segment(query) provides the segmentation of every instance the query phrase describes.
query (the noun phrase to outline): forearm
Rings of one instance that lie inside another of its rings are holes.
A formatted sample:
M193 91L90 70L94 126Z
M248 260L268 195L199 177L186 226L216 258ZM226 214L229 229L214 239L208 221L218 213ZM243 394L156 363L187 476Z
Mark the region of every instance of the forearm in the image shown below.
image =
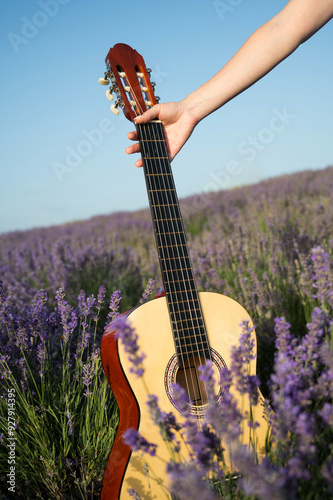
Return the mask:
M309 5L304 8L305 12L301 12L305 4L309 4L312 0L303 0L300 8L297 0L290 2L279 14L255 31L228 63L210 80L182 101L190 111L196 116L199 121L212 112L219 108L259 80L295 50L304 40L308 38L324 24L329 20L332 14L332 1L328 0L322 8L318 7L318 3L325 3L321 0L317 0L317 7L313 17L309 19Z

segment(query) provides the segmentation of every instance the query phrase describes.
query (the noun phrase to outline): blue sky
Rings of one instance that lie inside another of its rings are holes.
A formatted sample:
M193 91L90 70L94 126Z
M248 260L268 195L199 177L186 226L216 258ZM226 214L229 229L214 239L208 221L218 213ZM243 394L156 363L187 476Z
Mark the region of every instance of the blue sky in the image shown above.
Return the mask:
M153 70L152 79L157 82L157 93L163 101L180 100L219 70L233 55L253 31L279 11L287 1L229 0L224 1L225 11L216 8L216 2L193 0L161 2L126 2L62 0L3 0L0 7L2 76L1 81L1 127L2 147L0 232L64 223L118 211L139 209L147 206L143 171L134 167L134 158L123 154L128 142L126 135L132 128L131 123L119 115L115 117L110 111L105 89L96 83L105 70L104 59L110 47L120 42L129 44L138 51ZM323 168L333 163L332 119L333 111L333 80L332 57L333 25L332 21L262 80L202 122L172 164L179 196L254 183L262 179L306 169ZM69 152L78 150L85 152L77 156L71 171L57 177L54 164L66 164ZM103 127L101 140L91 143L92 131ZM82 141L89 142L87 149L81 150Z

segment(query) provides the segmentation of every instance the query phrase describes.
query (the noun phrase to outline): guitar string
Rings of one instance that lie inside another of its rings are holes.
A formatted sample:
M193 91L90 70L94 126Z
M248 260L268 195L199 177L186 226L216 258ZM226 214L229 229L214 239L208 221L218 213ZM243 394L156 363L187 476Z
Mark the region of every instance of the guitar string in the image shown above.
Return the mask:
M190 389L186 374L186 371L184 371L185 375L185 382L187 389L187 393L190 394ZM152 181L149 175L146 175L147 183L151 190L152 188ZM142 133L145 134L145 138L147 141L147 137L145 127L136 126L138 129L142 130ZM176 314L173 301L170 305L170 301L167 301L168 307L172 306L174 317ZM140 113L138 113L136 107L133 109L137 117L143 112L139 104L139 109ZM162 234L160 230L160 225L156 217L154 221L157 227L161 234ZM134 93L131 85L129 85L132 98L136 102L138 101L134 99ZM165 256L164 251L164 247L161 240L162 252L164 258ZM148 170L148 162L143 166L145 166L144 170ZM184 356L181 350L182 363L184 363ZM179 330L177 331L178 340L180 338ZM162 213L159 218L162 220ZM156 181L154 186L156 189ZM176 323L177 328L178 330L178 324ZM160 169L162 173L162 170L160 165ZM192 381L192 388L193 386L193 379ZM155 141L156 145L157 143L156 139ZM129 83L127 80L127 85ZM151 196L148 197L151 199ZM156 214L157 216L157 209ZM177 353L177 346L176 349ZM153 215L154 217L154 212Z
M189 305L192 326L195 340L196 340L198 355L199 353L200 362L202 365L202 360L199 348L195 334L195 326L187 292L187 289L186 292L188 307ZM180 345L179 348L182 358L182 363L184 364L183 348L181 344L181 336L178 327L177 323L177 332ZM188 389L189 386L189 382L187 378L187 371L184 365L184 374L185 382ZM189 372L190 374L191 384L192 390L194 387L194 383L193 374L191 370ZM185 350L187 355L187 359L191 358L188 351L188 347L185 343ZM183 275L183 282L190 281L187 277L186 281L181 265L181 271ZM180 260L179 247L177 246L178 259ZM175 229L173 225L173 218L171 218L173 229L175 235ZM152 129L156 128L157 124L152 124ZM166 197L168 198L166 188L164 184L164 189L166 193ZM165 183L165 177L162 177L162 179ZM169 211L171 206L169 199ZM174 214L173 215L175 218L175 209L173 209ZM157 146L156 136L154 138ZM172 305L174 310L175 310L173 302ZM185 255L181 256L185 259ZM160 158L158 163L161 163ZM198 323L198 318L195 318L197 321ZM189 275L188 271L186 274ZM198 327L200 325L195 325Z
M182 301L186 305L187 300L188 310L190 315L193 332L192 340L194 337L199 360L200 358L200 364L203 364L197 337L196 333L196 329L201 330L203 326L199 324L201 318L197 318L197 313L193 316L194 310L191 309L199 303L198 298L193 292L190 293L191 299L189 297L189 292L186 288L186 282L190 284L192 280L195 285L193 273L189 272L193 270L191 265L189 269L185 267L185 274L182 268L184 266L180 266L183 277L183 280L185 284L185 291L186 301ZM182 259L191 263L186 241L185 231L182 225L182 219L179 204L177 199L176 190L173 181L173 177L170 178L172 187L175 194L176 207L172 202L171 204L165 184L165 177L162 177L162 180L168 201L171 208L169 208L173 215L175 221L178 214L180 221L179 225L181 226L184 244L187 251L187 256L184 247L177 246L178 257L179 261ZM189 356L189 349L191 353L191 348L185 343L185 350L188 359L195 356ZM161 125L155 122L151 127L156 130L161 131ZM164 150L163 155L168 156L168 154L165 141L163 139L163 143L157 143L164 146ZM193 386L192 370L190 368L191 381ZM190 302L197 302L192 306ZM206 350L202 344L202 351ZM188 319L186 318L186 323L189 323ZM186 375L186 369L185 371L185 377ZM169 159L167 159L168 163ZM201 342L203 344L202 339Z
M187 282L189 283L193 282L195 291L190 292L190 299L189 296L188 291L185 286L185 292L192 323L193 331L193 335L195 342L199 360L200 360L200 365L204 365L205 356L204 352L205 352L204 342L208 341L203 320L202 312L200 306L200 302L193 273L193 269L186 240L186 236L179 204L176 193L173 177L171 177L171 183L174 190L177 206L173 210L175 215L177 209L179 212L180 224L184 240L187 255L185 255L185 251L183 246L181 258L187 259L190 264L189 270L186 270ZM196 311L193 319L193 313L190 302L196 303L194 307L199 306L200 317ZM198 344L198 337L196 333L196 328L200 333L200 341ZM166 155L168 156L166 142L163 140ZM155 123L152 127L157 128L159 124ZM190 357L188 351L187 349L187 356ZM165 185L165 180L163 177L162 179ZM203 340L204 335L207 338ZM200 325L200 321L202 321L202 325ZM199 347L199 343L201 343L200 349ZM189 373L192 373L191 369ZM204 329L204 334L202 332Z
M201 366L203 364L202 359L202 355L204 360L206 359L205 356L204 352L205 350L204 346L204 342L202 338L203 336L202 332L200 333L201 337L200 343L201 341L202 345L202 354L201 356L200 349L199 348L197 336L196 337L195 331L192 312L190 307L188 295L187 291L186 289L186 293L188 305L191 312L190 313L193 330L193 332L196 344L198 355L200 362ZM179 349L181 353L182 361L182 362L184 366L184 373L185 383L187 387L188 393L190 393L189 388L189 383L187 379L187 371L185 367L183 351L181 343L181 338L177 323L173 323L177 325L177 332L179 343ZM201 313L202 322L203 321L203 317L201 309L201 305L198 296L194 298L196 299L192 299L192 302L196 302L199 304L199 308ZM199 318L195 318L197 323L197 327L199 330L205 330L204 324L200 326L199 323ZM192 389L194 389L194 384L192 372L190 368L190 372ZM187 359L189 360L190 359L188 351L186 344L186 340L185 343L187 353ZM175 319L176 319L176 316L174 304L172 303L173 310ZM129 85L130 89L130 93L133 95L134 94L131 85ZM180 258L178 245L176 245L176 246L178 253L178 258ZM141 113L142 111L141 107L139 103L137 103L140 111ZM138 114L136 110L136 108L134 108L134 112L138 117ZM188 257L187 257L190 262L188 248L187 249ZM182 217L180 217L181 221L181 227L183 224ZM185 238L185 235L184 228L182 227L183 233ZM186 256L184 254L183 256L184 260L186 260ZM209 343L208 345L208 351L210 357L209 347ZM168 197L167 192L165 189L166 197ZM126 83L128 86L128 81L126 77ZM166 176L162 176L163 181L165 184L164 180L164 177ZM155 142L157 145L156 136L155 138ZM206 341L208 344L207 339L207 335L205 335L206 337ZM178 210L180 211L179 204L178 206ZM171 217L172 224L173 226L173 220ZM186 243L186 239L185 239L185 243L186 247L187 247ZM194 275L192 278L194 282ZM184 280L184 276L183 275L183 281L186 281ZM187 281L190 282L189 278ZM154 124L152 128L154 129ZM165 147L166 149L166 145L165 143ZM174 186L173 184L173 188L175 188ZM192 296L193 298L193 294L192 292ZM199 391L200 393L200 389L199 387ZM154 222L157 223L157 221ZM189 274L188 271L187 274ZM137 102L136 100L134 101ZM170 205L169 208L170 210ZM176 235L175 238L176 240ZM182 270L182 265L181 268ZM182 272L183 274L183 269ZM184 334L184 329L183 332Z
M175 305L173 301L169 299L167 302L169 307L174 316L174 322L172 327L176 334L180 342L181 337L178 323L176 321L176 314ZM159 218L162 222L163 218L163 214L162 207L155 210L155 223L160 235L162 235L163 225L157 221ZM192 394L189 387L194 388L194 381L192 373L190 372L191 377L191 381L188 380L187 374L184 368L184 373L185 383L187 390L188 395ZM156 190L156 180L153 181L149 175L147 178L149 186L152 190L153 186ZM162 236L160 237L161 251L162 257L165 259L166 256L164 246L162 242ZM184 365L185 360L182 348L180 344L179 348L181 356L181 363ZM159 168L160 173L164 173L162 167L161 160L162 159L158 158ZM146 127L141 126L142 131L147 141ZM172 219L171 221L173 232L175 231ZM166 275L166 269L162 272ZM169 283L169 290L171 293L171 288ZM155 142L157 145L156 137L154 137ZM179 253L178 245L176 247ZM177 352L177 346L175 346L176 350ZM148 164L146 168L149 168ZM160 176L163 178L166 176ZM158 217L158 219L156 218L156 214ZM166 260L163 261L166 263Z

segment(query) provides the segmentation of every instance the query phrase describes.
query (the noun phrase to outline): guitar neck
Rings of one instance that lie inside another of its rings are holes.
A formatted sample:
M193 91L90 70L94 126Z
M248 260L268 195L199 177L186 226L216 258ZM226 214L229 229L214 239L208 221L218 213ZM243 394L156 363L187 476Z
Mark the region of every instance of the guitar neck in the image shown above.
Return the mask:
M136 124L140 144L147 190L153 223L158 255L175 344L176 351L178 358L183 360L195 356L211 358L209 344L189 253L180 209L167 149L162 122L155 121L142 125Z

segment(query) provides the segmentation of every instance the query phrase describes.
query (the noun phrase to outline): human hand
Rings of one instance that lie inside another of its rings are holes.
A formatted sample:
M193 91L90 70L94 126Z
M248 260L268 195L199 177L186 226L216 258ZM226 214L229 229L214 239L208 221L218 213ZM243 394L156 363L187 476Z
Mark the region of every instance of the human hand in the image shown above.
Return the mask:
M161 121L164 127L167 145L170 161L175 157L188 139L199 120L189 108L182 102L173 102L161 104L157 104L147 111L135 119L135 122L141 124L146 123L152 120L157 119ZM140 145L137 143L127 147L125 151L126 154L140 153ZM138 141L138 133L135 131L128 133L127 137L133 141ZM140 158L135 163L135 167L143 167L142 159Z

